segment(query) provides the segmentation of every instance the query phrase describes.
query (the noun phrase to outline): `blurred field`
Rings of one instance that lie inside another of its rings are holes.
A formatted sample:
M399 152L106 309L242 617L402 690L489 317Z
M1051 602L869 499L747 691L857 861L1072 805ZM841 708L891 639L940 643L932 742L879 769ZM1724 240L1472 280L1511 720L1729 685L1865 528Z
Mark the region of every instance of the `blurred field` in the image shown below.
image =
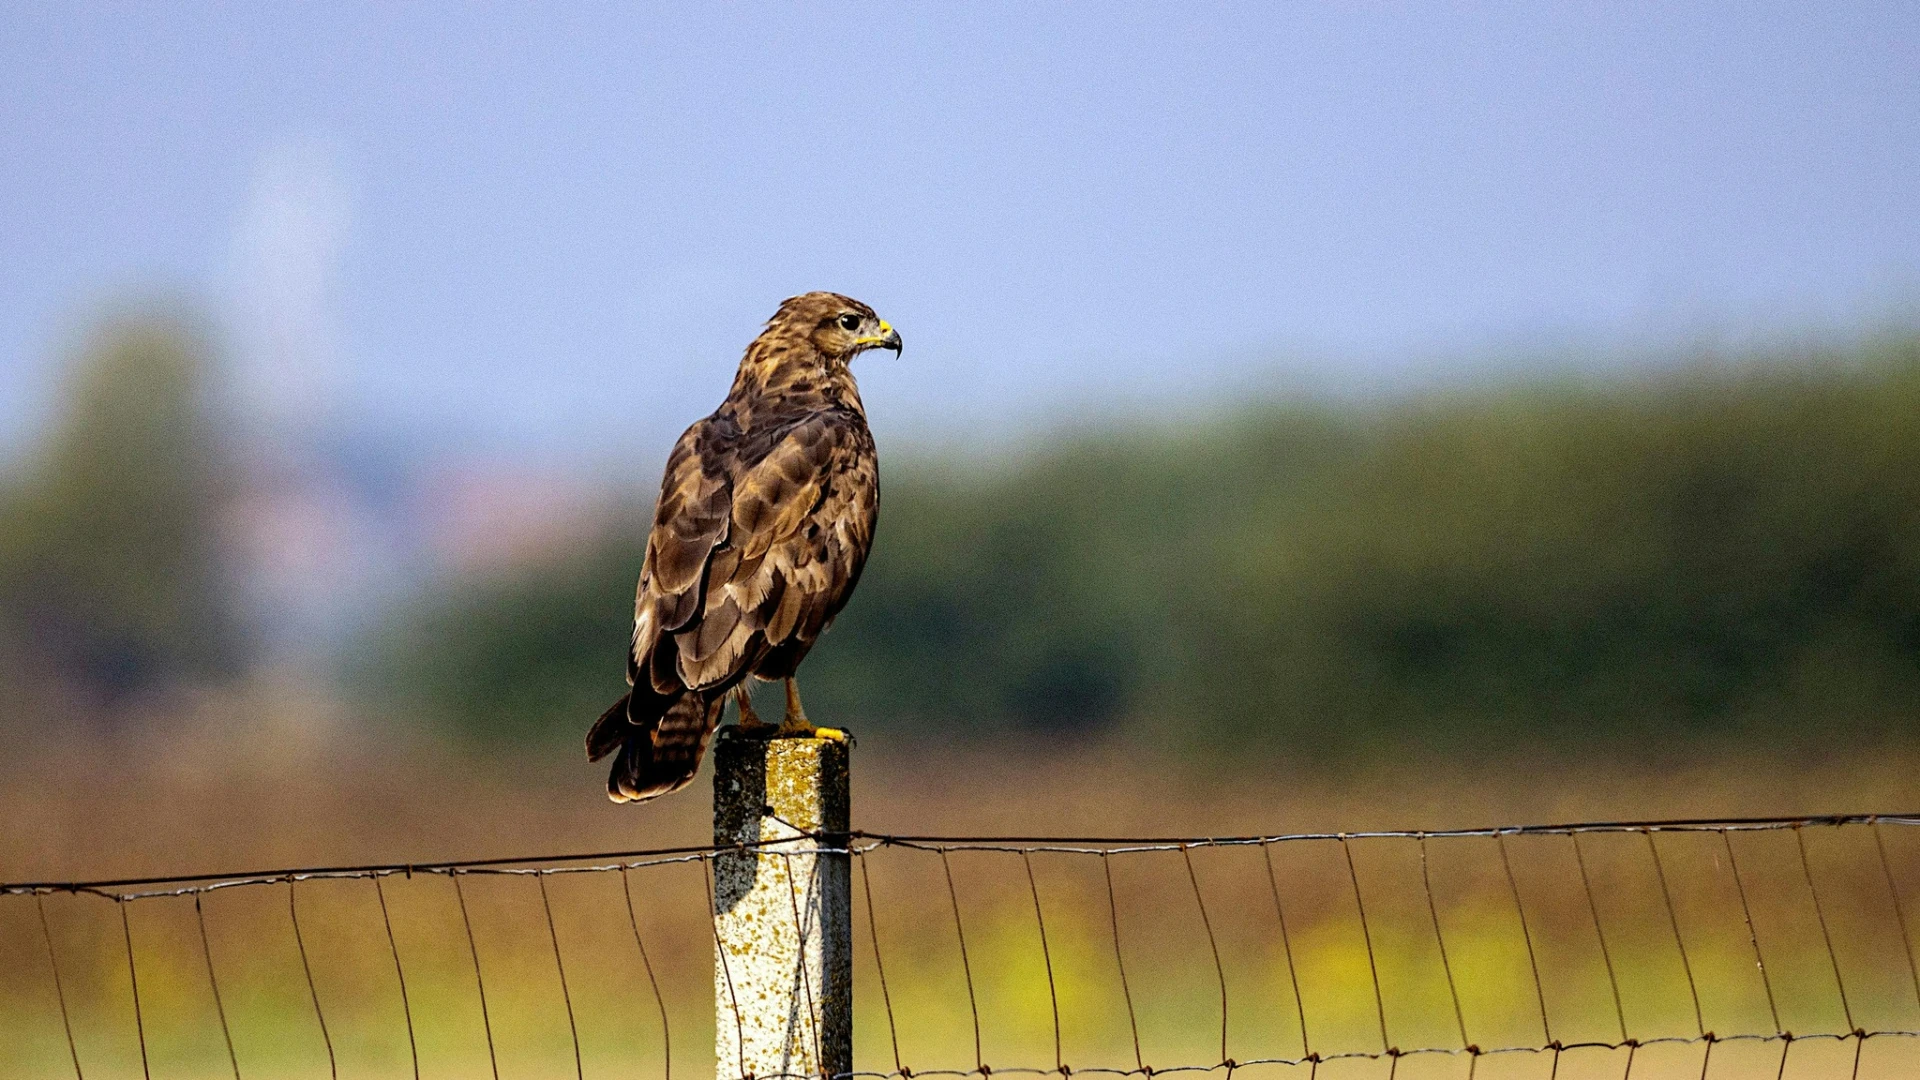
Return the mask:
M697 844L708 838L706 785L639 810L604 803L598 770L563 754L507 754L418 740L339 716L327 728L298 697L259 689L197 699L116 736L16 740L0 767L0 877L17 880L499 856ZM1330 767L1309 759L1218 766L1139 755L1120 745L1015 739L1000 749L938 754L875 735L856 754L855 825L880 832L1209 834L1901 808L1913 792L1913 756L1753 754L1664 764L1535 756ZM1159 1069L1220 1061L1220 991L1182 858L1165 852L1109 859L1143 1062ZM903 1063L916 1070L975 1067L971 1020L938 856L884 849L866 856ZM203 903L242 1076L326 1076L326 1060L288 919L285 885L213 892ZM660 1021L613 873L548 879L588 1075L661 1075ZM1491 840L1430 841L1433 889L1470 1039L1484 1047L1544 1044L1525 947ZM952 855L981 1016L981 1058L996 1069L1055 1066L1047 983L1020 857L970 851ZM366 880L300 884L300 920L341 1075L408 1075L408 1047L376 895ZM1314 1051L1380 1050L1368 965L1339 844L1315 841L1272 849ZM573 1060L537 884L526 877L463 878L504 1076L570 1076ZM1227 1053L1239 1060L1301 1055L1299 1020L1258 849L1217 849L1192 856L1229 986ZM1061 1012L1064 1061L1073 1068L1135 1066L1098 856L1034 855ZM485 1041L456 899L446 877L389 877L384 885L408 979L424 1077L486 1075ZM1461 1043L1420 887L1417 844L1354 841L1391 1043L1404 1049ZM1920 1030L1920 1006L1868 834L1826 829L1806 837L1858 1026ZM1582 840L1630 1034L1643 1039L1698 1031L1641 838L1602 836ZM1618 1041L1618 1019L1567 839L1508 841L1537 950L1554 1038ZM128 906L154 1076L229 1076L189 899L149 899ZM1660 839L1708 1028L1722 1035L1774 1030L1716 836ZM1847 1031L1789 832L1734 837L1783 1027L1799 1034ZM677 1075L711 1072L711 948L698 863L632 871L637 919L666 999ZM95 896L46 898L86 1076L140 1075L116 905ZM0 898L1 1076L70 1074L32 900ZM856 886L857 1067L894 1068L863 904ZM1712 1077L1775 1076L1780 1043L1717 1046ZM1787 1076L1849 1075L1852 1045L1794 1043ZM1633 1076L1699 1075L1698 1046L1639 1050ZM1888 827L1889 855L1909 905L1920 892L1920 837ZM1867 1043L1861 1076L1910 1075L1916 1048L1891 1037ZM1625 1051L1562 1054L1559 1076L1620 1076ZM1483 1058L1477 1076L1548 1076L1551 1054ZM1406 1058L1405 1076L1465 1076L1466 1058ZM1387 1076L1385 1061L1325 1065L1326 1076Z

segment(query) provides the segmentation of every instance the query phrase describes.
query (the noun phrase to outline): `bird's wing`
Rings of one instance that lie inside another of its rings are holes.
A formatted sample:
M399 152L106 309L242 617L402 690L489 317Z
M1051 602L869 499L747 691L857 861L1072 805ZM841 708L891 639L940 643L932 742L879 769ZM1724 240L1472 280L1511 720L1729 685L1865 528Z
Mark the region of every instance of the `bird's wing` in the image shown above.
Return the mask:
M650 584L643 574L642 594L657 593L649 627L636 620L634 663L661 693L720 685L743 674L766 650L798 635L810 640L840 606L864 558L872 530L870 497L851 499L834 488L833 478L846 475L850 463L872 460L860 447L870 445L852 418L831 412L810 415L775 433L764 455L745 449L707 452L705 465L680 464L678 480L672 460L649 552ZM694 493L669 509L667 492L683 489ZM844 504L853 508L850 514L818 513ZM658 547L664 530L677 547Z
M688 685L711 685L732 678L753 666L761 654L795 632L795 615L826 602L832 584L814 570L812 555L827 524L817 514L856 433L845 416L821 412L796 424L736 483L728 544L716 551L709 570L705 607L697 631L677 636L679 673Z
M724 541L730 524L734 473L739 467L737 441L727 422L711 416L691 426L678 441L668 459L636 595L635 624L629 659L629 682L639 687L644 678L659 695L672 695L684 688L672 671L671 650L655 650L662 637L683 630L701 614L706 567L714 549ZM664 671L653 658L658 651L669 654Z
M877 510L877 472L871 439L863 426L849 424L837 429L832 445L827 448L823 468L831 479L803 529L772 547L766 562L781 594L762 603L766 618L763 635L769 645L790 659L774 666L783 668L795 663L843 606L857 582L871 545Z

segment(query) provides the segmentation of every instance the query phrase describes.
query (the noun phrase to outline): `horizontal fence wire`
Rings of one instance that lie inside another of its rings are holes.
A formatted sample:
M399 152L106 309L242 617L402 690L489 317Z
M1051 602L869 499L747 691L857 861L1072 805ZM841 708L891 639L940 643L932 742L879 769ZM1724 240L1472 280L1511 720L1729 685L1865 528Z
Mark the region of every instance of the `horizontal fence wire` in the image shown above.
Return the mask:
M715 1010L742 1007L714 989L712 861L757 846L857 860L856 1068L848 1077L1232 1073L1364 1063L1391 1078L1411 1061L1455 1062L1448 1075L1476 1076L1482 1060L1537 1059L1545 1073L1639 1077L1920 1076L1920 961L1908 912L1920 882L1920 814L1873 814L1184 837L931 836L862 831L742 845L0 885L0 965L0 1076L178 1074L247 1076L323 1067L328 1075L674 1075L689 1045L711 1045Z

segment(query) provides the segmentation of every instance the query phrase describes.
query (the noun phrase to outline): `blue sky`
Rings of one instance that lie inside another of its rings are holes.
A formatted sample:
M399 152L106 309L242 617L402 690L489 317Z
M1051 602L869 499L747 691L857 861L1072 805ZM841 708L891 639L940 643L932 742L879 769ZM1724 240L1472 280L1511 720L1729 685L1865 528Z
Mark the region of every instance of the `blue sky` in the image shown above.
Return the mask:
M716 403L743 345L783 295L832 287L869 301L904 331L907 353L865 362L862 383L882 437L980 438L1092 403L1229 396L1270 378L1360 389L1542 343L1846 328L1910 316L1920 295L1920 8L1904 4L619 5L195 4L8 4L0 63L0 433L30 431L79 326L118 296L182 296L217 319L242 382L267 410L395 436L592 460L648 450Z

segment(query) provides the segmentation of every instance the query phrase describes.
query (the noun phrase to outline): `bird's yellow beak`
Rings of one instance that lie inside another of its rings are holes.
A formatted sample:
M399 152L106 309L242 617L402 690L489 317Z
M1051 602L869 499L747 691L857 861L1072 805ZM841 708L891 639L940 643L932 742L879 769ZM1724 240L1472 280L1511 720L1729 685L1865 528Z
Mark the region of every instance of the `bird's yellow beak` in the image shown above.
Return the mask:
M879 334L856 339L856 344L866 348L879 348L892 350L898 355L903 351L902 340L898 332L886 320L880 320L878 325Z

